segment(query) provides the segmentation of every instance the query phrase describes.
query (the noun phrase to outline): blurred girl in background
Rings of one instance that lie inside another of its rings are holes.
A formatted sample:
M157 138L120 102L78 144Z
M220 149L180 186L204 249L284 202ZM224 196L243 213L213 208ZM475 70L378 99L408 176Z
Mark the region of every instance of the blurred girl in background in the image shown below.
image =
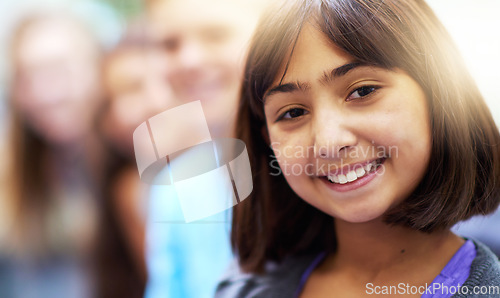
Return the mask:
M111 198L106 203L108 212L106 216L113 219L115 225L119 228L122 241L127 244L121 249L127 251L133 260L133 268L121 268L123 264L113 264L105 260L114 260L109 258L102 259L108 269L115 268L116 274L129 275L137 274L141 282L141 288L144 289L146 278L145 253L145 226L148 185L141 182L137 169L134 152L132 135L134 131L142 122L166 109L170 101L170 90L167 84L163 81L161 61L154 50L146 43L140 23L130 26L129 32L124 38L111 52L107 54L103 64L103 78L106 101L99 122L101 131L108 149L111 154L105 185L106 197Z
M99 70L101 51L97 42L85 26L70 18L57 14L40 14L25 18L15 30L10 48L11 76L10 100L12 124L10 153L12 157L8 198L11 217L7 223L9 233L1 242L4 257L1 269L8 277L1 281L1 291L11 290L7 296L32 297L87 297L92 294L93 283L89 261L95 244L98 219L98 209L103 155L97 136L93 131L94 119L102 98Z
M98 133L96 118L104 102L101 68L103 50L99 41L84 21L65 11L37 12L23 19L15 29L10 47L11 74L10 97L12 128L9 154L13 157L9 172L9 190L5 204L8 208L8 218L2 218L5 231L0 243L2 255L0 262L0 297L142 297L144 288L144 278L128 246L120 221L113 217L116 206L111 203L110 194L106 192L110 166L107 152Z

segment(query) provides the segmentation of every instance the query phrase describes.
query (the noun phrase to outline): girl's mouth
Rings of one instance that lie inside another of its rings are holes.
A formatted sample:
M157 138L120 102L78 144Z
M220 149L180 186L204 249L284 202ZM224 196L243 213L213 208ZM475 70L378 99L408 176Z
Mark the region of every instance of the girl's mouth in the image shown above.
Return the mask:
M351 169L347 172L334 174L330 174L326 177L329 182L333 184L345 184L353 182L375 172L382 165L386 158L379 158L363 165L356 165Z

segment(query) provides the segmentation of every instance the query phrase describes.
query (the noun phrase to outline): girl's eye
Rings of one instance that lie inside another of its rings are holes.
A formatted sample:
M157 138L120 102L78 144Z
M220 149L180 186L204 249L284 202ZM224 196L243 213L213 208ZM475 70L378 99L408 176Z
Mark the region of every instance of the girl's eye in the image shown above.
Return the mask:
M347 101L354 100L352 99L362 98L367 96L374 92L378 89L378 87L372 86L365 86L358 88L353 92L352 92L346 100Z
M307 112L305 109L299 108L292 108L284 113L279 117L277 121L284 119L291 119L299 117L304 115L308 113Z

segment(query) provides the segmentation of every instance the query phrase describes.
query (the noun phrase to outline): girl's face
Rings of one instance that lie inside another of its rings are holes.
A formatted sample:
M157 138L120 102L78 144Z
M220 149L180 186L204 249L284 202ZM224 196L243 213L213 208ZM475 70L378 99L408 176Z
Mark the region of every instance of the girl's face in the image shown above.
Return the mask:
M80 29L69 20L56 18L42 20L30 25L20 38L14 54L14 79L13 84L14 104L29 125L48 141L57 144L68 144L79 141L91 128L94 114L101 102L101 87L100 83L97 45Z
M110 102L109 109L104 116L104 128L106 135L118 149L127 154L132 155L134 151L132 135L134 131L143 121L169 108L172 104L171 91L163 79L163 72L162 60L155 51L137 46L133 47L120 49L113 55L108 58L104 73L104 82Z
M322 33L311 25L306 25L301 32L283 81L279 75L266 94L264 106L269 137L281 171L292 189L307 202L331 216L350 222L366 222L377 218L409 196L423 177L429 161L431 146L431 132L426 97L420 86L402 70L388 70L362 64L338 48ZM277 165L270 165L274 170L278 170Z

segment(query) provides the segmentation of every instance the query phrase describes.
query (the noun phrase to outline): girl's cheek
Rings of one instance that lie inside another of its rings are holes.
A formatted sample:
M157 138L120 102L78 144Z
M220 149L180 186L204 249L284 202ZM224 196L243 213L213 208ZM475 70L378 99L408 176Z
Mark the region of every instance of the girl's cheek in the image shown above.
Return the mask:
M313 165L308 158L308 153L304 151L302 145L294 144L283 144L280 146L276 146L274 152L276 159L277 163L269 166L272 168L276 168L278 165L280 173L284 175L288 180L292 177L296 177L305 175L313 175L315 172Z

